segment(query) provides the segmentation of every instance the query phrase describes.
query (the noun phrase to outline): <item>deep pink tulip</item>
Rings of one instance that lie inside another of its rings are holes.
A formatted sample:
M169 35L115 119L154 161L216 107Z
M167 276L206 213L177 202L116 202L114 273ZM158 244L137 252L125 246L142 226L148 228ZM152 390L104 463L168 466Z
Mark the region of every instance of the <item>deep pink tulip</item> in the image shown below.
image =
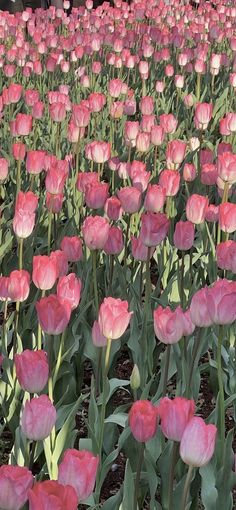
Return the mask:
M236 317L236 284L230 280L224 279L219 279L210 287L206 289L207 304L209 315L213 323L222 325L226 324L232 324Z
M183 310L178 306L173 312L169 306L165 308L160 306L153 312L154 326L154 330L157 337L160 341L166 344L173 344L178 342L182 338L183 334Z
M112 196L107 199L105 203L104 208L106 214L110 220L117 221L121 219L123 211L120 200L116 196Z
M121 253L124 247L124 245L122 229L116 226L111 226L109 230L109 232L107 240L104 246L104 251L109 255L117 255Z
M140 239L140 237L136 238L133 235L131 238L131 243L132 255L134 258L135 259L139 261L147 261L148 255L148 247L144 245ZM154 253L155 249L156 248L152 247L151 250L150 256L152 257L153 253Z
M37 482L32 489L28 492L29 502L29 510L46 510L50 507L50 510L77 510L78 504L78 499L77 495L75 491L71 485L63 485L54 480L46 480L42 482Z
M77 189L81 192L85 193L86 189L87 186L90 185L98 183L98 173L96 172L83 172L79 173L76 185Z
M40 393L44 388L48 380L49 372L49 367L47 358L47 354L43 350L33 351L26 349L20 354L16 354L14 359L15 363L16 371L16 375L19 383L23 390L32 393Z
M133 312L128 312L128 302L117 299L110 297L104 299L103 303L100 306L98 320L101 332L107 339L119 339L123 334L127 328L129 324Z
M189 250L193 245L195 232L194 231L194 226L192 222L188 221L178 221L175 226L174 239L174 243L177 249L184 251L185 250Z
M69 262L76 262L82 259L83 255L82 246L82 242L80 238L76 236L75 236L70 237L66 236L62 239L60 247L61 249L65 254Z
M14 302L18 302L17 301L21 302L25 301L28 297L30 289L30 274L25 270L15 270L10 273L8 284L8 289L9 299Z
M99 209L103 208L108 197L109 184L104 182L97 182L95 183L89 184L86 186L85 195L85 202L87 206L88 207L94 209Z
M129 412L129 423L131 431L135 439L139 442L145 443L154 437L157 432L157 425L158 411L156 407L150 401L146 400L138 400L133 403L131 408Z
M66 328L69 322L71 313L71 307L68 302L61 299L55 295L51 295L40 299L36 304L36 308L39 322L42 329L45 333L53 335L60 335Z
M191 466L196 467L201 467L206 465L211 459L214 453L217 432L217 428L212 424L206 425L203 419L199 417L193 417L189 422L186 427L183 434L180 445L180 455L184 463Z
M20 510L27 501L28 499L28 493L31 488L33 484L33 476L31 472L26 467L22 467L15 465L2 465L0 468L0 507L5 510Z
M56 194L52 194L48 192L46 192L46 199L45 203L47 210L54 214L58 214L61 211L63 203L64 197L63 193Z
M51 165L47 172L45 182L45 186L47 191L51 194L59 194L63 192L64 187L66 180L68 176L68 165L67 161L60 161L62 162L57 161L57 162Z
M161 421L161 427L162 431L166 438L175 441L180 442L182 438L185 429L190 420L193 418L195 410L195 404L193 400L189 400L185 398L180 397L176 397L172 400L167 397L163 397L158 406L158 413L160 417Z
M127 213L130 214L136 213L140 208L141 206L142 194L140 190L135 187L125 187L120 189L117 193L119 199L123 210Z
M23 161L25 157L26 151L26 147L24 143L19 142L17 143L12 144L12 153L15 160L18 160Z
M32 116L30 115L25 114L21 113L18 113L16 117L15 122L16 131L18 136L22 136L29 135L32 129Z
M170 170L166 169L161 172L159 178L159 184L162 188L167 196L174 196L178 193L180 185L180 175L178 171L174 170Z
M233 267L235 267L236 257L236 242L232 240L228 240L217 245L216 249L216 253L217 263L218 267L222 269L227 270L233 271Z
M218 175L222 180L231 184L235 183L236 181L236 154L234 154L230 152L226 152L218 156L217 161L217 169Z
M99 461L99 457L93 455L90 451L84 450L80 451L73 449L69 449L65 451L62 461L59 465L58 474L58 481L63 485L71 485L76 491L79 501L84 500L91 495L94 489Z
M8 289L9 281L10 281L9 277L1 276L0 277L0 301L4 301L8 299L9 299L9 294Z
M57 269L57 276L58 278L67 274L68 272L68 260L67 256L65 252L61 250L55 250L50 253L50 258L55 261Z
M170 223L168 219L165 214L161 213L156 213L148 212L142 214L141 221L140 239L146 247L155 247L163 241L167 235L169 228Z
M208 186L211 185L215 185L217 180L217 170L216 165L208 163L206 163L202 165L201 170L201 180L202 184L204 184Z
M33 175L37 175L42 172L45 168L45 151L37 150L33 151L29 151L27 152L26 163L26 168L27 172Z
M38 198L33 192L29 191L24 193L25 192L20 191L17 196L16 200L15 209L16 212L22 212L22 211L30 213L34 213L37 208L38 204Z
M144 203L144 207L146 211L157 213L157 212L161 211L164 205L166 199L166 195L165 190L160 185L154 184L153 185L149 184L145 197Z
M33 266L32 279L35 285L39 289L44 290L51 290L54 285L56 281L57 277L57 266L55 261L50 256L42 255L44 256L38 255L33 257Z
M210 316L209 313L207 299L207 288L205 287L196 292L193 296L191 301L190 308L190 316L192 321L196 326L201 327L207 327L213 324Z
M219 223L221 230L225 232L230 233L234 232L236 229L236 204L227 202L219 205Z

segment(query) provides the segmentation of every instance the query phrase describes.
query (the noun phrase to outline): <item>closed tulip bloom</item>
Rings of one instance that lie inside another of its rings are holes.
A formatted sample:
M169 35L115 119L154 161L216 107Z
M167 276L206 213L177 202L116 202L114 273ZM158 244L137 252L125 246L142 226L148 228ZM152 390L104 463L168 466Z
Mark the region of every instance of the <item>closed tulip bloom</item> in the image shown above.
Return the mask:
M168 169L175 169L179 168L185 157L187 145L186 143L181 141L182 140L173 140L169 142L168 143L166 153L167 165Z
M8 92L8 96L10 103L14 104L18 103L21 97L23 89L22 85L12 83L9 85Z
M57 416L55 407L50 400L47 395L41 395L41 396L33 398L30 401L26 400L22 413L21 418L21 427L24 434L28 439L35 441L43 440L47 438L50 434L55 424Z
M90 112L89 108L84 105L80 104L76 105L75 103L72 108L72 120L75 125L80 128L84 128L88 126L90 119Z
M217 222L219 219L219 206L215 206L214 204L209 204L209 205L206 212L205 216L205 220L209 222Z
M218 144L217 149L217 156L221 155L225 153L232 153L232 144L224 142L222 142Z
M232 259L235 259L236 253L236 242L232 240L228 240L217 245L216 248L216 253L217 263L218 267L224 270L232 270Z
M128 312L128 302L117 299L109 297L104 299L104 300L100 307L99 312L98 320L101 332L107 339L119 339L124 333L128 326L133 312Z
M197 103L196 105L194 119L195 128L203 130L207 129L209 123L212 117L213 109L213 105L208 103Z
M196 326L195 325L192 321L190 313L190 308L183 313L183 336L187 336L192 335L192 334L194 331Z
M205 287L196 292L193 296L191 301L190 308L190 316L192 321L196 326L201 327L207 327L212 325L212 321L209 313L207 301L207 288Z
M31 472L26 467L22 467L15 465L2 465L0 468L0 508L6 510L20 510L27 501L28 499L28 493L33 484L33 476Z
M38 198L33 192L29 191L24 193L25 192L20 191L17 195L15 207L15 211L18 212L18 211L22 211L30 213L34 213L37 208L38 204Z
M223 181L228 182L232 184L236 182L236 154L234 154L230 152L226 152L218 156L217 161L217 169L218 175Z
M103 249L108 237L109 233L109 225L108 221L104 218L100 216L90 216L85 219L82 226L82 232L85 244L91 250L97 250Z
M104 247L104 251L109 255L117 255L121 253L124 247L124 245L122 229L116 226L111 226L109 230L108 238L106 242Z
M49 256L44 255L44 256L39 255L33 257L33 266L32 279L35 285L38 289L45 290L50 290L54 285L56 281L57 277L57 269L56 262Z
M141 98L140 103L140 110L143 116L144 115L150 115L153 113L154 109L154 98L151 96L145 96Z
M182 251L189 250L193 245L195 232L194 231L194 225L192 222L188 221L180 221L176 223L174 235L174 243L177 249L182 250Z
M205 217L209 202L208 197L202 196L197 194L193 194L188 198L186 206L186 216L188 221L190 221L195 224L200 224L204 222L205 221Z
M27 114L19 113L18 113L15 120L15 124L17 135L18 136L24 136L29 135L32 129L32 116Z
M215 185L217 180L217 170L216 165L208 163L205 164L201 166L201 180L202 184L208 185Z
M15 234L18 238L25 239L30 236L33 231L35 224L35 213L31 213L26 211L17 211L14 216L13 221L13 230Z
M65 451L62 461L59 465L58 472L58 481L63 485L71 485L76 491L79 501L84 500L90 496L94 489L99 461L99 457L93 455L90 451L84 450L80 451L73 449L69 449Z
M104 94L100 93L91 93L89 96L88 101L89 99L89 106L91 111L97 113L101 111L105 105L106 103L106 97Z
M12 153L15 160L18 160L23 161L25 157L26 151L26 147L24 143L19 142L17 143L12 144Z
M91 158L94 162L99 164L104 163L110 159L111 155L111 147L110 143L99 141L95 141L91 147Z
M234 232L236 229L236 204L225 202L225 203L219 205L219 223L221 230L225 232L230 233Z
M151 133L152 127L155 125L156 117L155 115L142 115L141 121L140 124L140 128L142 132Z
M103 208L108 197L109 184L108 184L104 182L98 182L86 186L85 195L85 200L87 207L89 207L93 209L99 209Z
M183 168L183 177L184 181L189 182L191 182L195 180L197 174L196 169L194 165L195 164L192 164L186 163Z
M173 114L163 114L159 116L160 125L166 134L172 134L176 131L178 123L178 121Z
M78 178L76 184L77 189L81 192L85 193L87 186L90 185L98 183L98 173L96 172L81 172L80 174L79 172Z
M94 323L92 329L92 340L93 344L97 347L103 347L107 345L107 339L101 332L100 327L98 321L94 321Z
M112 221L117 221L121 219L123 211L120 200L115 196L111 196L113 197L109 197L106 201L104 207L105 212L109 219L114 220Z
M124 128L124 132L125 140L129 142L137 141L136 140L137 136L139 132L139 122L137 121L126 121L125 124Z
M122 188L117 192L122 208L126 213L131 214L135 213L139 210L141 206L142 194L140 190L135 187L126 187Z
M163 207L166 199L166 194L165 189L164 189L159 185L155 184L153 185L149 185L145 196L144 205L145 210L147 211L156 213L162 210Z
M176 397L172 400L167 397L161 398L158 408L158 413L160 417L161 421L161 427L162 431L166 438L180 443L185 429L190 420L193 418L195 410L195 404L193 400L189 400L185 398L180 397Z
M169 228L170 223L166 215L162 213L156 213L148 212L142 214L141 221L140 240L148 247L155 247L163 241L167 235Z
M135 259L139 261L147 261L148 255L148 247L144 245L140 239L140 237L136 238L133 236L131 236L131 245L132 255L134 258ZM151 258L155 250L155 248L151 248L151 254L150 252Z
M60 277L57 286L57 293L58 297L62 299L67 301L70 305L72 310L76 309L79 304L80 300L81 290L81 285L82 287L81 280L74 274L76 273L70 273L69 275Z
M136 139L136 147L137 151L142 152L140 153L146 152L149 150L150 144L150 134L145 132L139 132Z
M162 126L154 125L153 125L151 129L151 139L150 137L151 143L155 146L161 146L164 140L165 134L164 130Z
M56 335L60 335L66 328L69 322L71 313L71 307L68 302L63 300L55 295L51 295L40 299L36 304L36 309L38 317L38 320L43 331L48 334Z
M0 277L0 301L4 301L8 299L9 299L9 294L8 289L9 281L10 281L9 277L1 276Z
M131 408L129 412L129 425L132 433L135 439L139 442L145 443L154 437L157 431L157 425L158 411L156 407L150 401L146 400L138 400L133 403Z
M166 344L174 344L178 342L182 338L183 334L183 312L181 308L177 306L176 310L172 311L169 306L165 308L160 306L153 312L154 326L154 330L157 337L160 341Z
M44 103L41 101L35 102L32 108L32 117L35 119L40 119L42 118L44 113L45 107Z
M0 158L0 181L4 181L7 178L8 174L8 170L9 164L6 158Z
M61 249L65 254L69 262L76 262L82 259L83 255L82 246L82 242L80 238L76 236L72 236L72 237L65 236L61 242L60 247Z
M121 95L123 82L119 79L113 79L109 81L108 88L109 95L114 98L118 98Z
M57 278L58 278L67 274L68 270L68 259L65 253L61 250L55 250L50 253L50 258L55 261L57 270Z
M61 122L65 120L66 116L66 108L65 104L60 102L56 102L49 105L49 114L53 122Z
M42 482L37 482L29 492L28 494L29 500L29 510L77 510L78 504L78 499L77 495L75 491L71 485L63 485L54 480L46 480Z
M66 180L68 176L68 167L65 165L59 166L58 162L50 166L50 167L47 172L45 182L46 191L50 193L51 194L59 194L63 192L64 187Z
M10 273L8 285L8 289L9 299L14 302L18 302L17 301L21 302L25 301L28 297L30 288L30 274L25 270L15 270Z
M45 168L45 162L44 164L45 156L45 151L36 150L34 151L29 151L27 152L26 163L26 168L27 172L33 175L37 175L42 172Z
M159 180L159 185L162 187L166 194L166 196L174 196L178 194L180 183L180 173L175 170L170 170L166 169L168 170L164 170L160 173Z
M63 193L55 194L54 195L47 192L46 193L46 199L45 203L47 210L52 212L53 214L57 214L61 211L63 203L64 197Z
M39 91L34 89L26 89L24 93L24 99L26 104L31 107L37 102L38 102L40 98Z
M230 281L226 279L219 279L209 288L206 289L207 304L209 315L213 323L222 325L227 324L232 324L236 317L236 286L235 282Z
M14 359L15 363L16 371L16 375L19 383L22 389L30 393L40 393L44 388L48 380L49 372L49 367L47 358L47 354L42 350L34 351L26 349L20 354L16 354Z
M186 427L183 434L180 445L180 456L184 463L190 466L197 467L201 467L206 465L211 459L214 453L216 440L217 430L216 426L212 424L206 425L203 419L199 417L193 417L189 422Z

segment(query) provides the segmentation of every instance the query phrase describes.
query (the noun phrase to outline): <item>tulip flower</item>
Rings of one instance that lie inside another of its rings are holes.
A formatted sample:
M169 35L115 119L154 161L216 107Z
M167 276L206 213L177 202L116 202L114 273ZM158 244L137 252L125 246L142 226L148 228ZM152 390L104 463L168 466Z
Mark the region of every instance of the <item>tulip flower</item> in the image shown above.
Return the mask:
M2 465L0 468L0 508L7 510L20 510L27 501L28 499L28 493L31 488L33 484L33 476L31 472L25 467L21 467L16 465Z
M16 354L14 359L15 363L16 371L16 375L20 385L24 391L31 393L40 393L44 388L48 380L49 372L49 367L46 353L43 350L33 351L26 349L20 354Z
M179 442L181 441L184 431L187 425L194 415L195 409L195 404L193 400L189 400L181 397L176 397L172 400L165 396L160 402L158 406L158 413L160 417L161 423L161 428L164 435L169 439Z
M43 440L47 438L50 434L55 424L57 415L56 410L51 401L46 394L39 397L35 397L30 400L26 400L22 413L21 420L21 427L23 432L28 439L35 441Z
M51 295L40 299L36 304L36 309L39 323L43 331L48 334L57 335L61 334L66 328L69 322L71 313L71 306L67 301L62 299L55 295Z
M58 482L65 486L70 485L75 489L79 501L84 500L90 496L93 491L95 483L99 460L99 456L94 456L90 451L84 450L80 451L73 449L67 449L65 452L58 469Z
M132 406L129 412L129 424L133 435L136 440L140 442L146 442L153 438L157 432L157 428L158 408L153 405L150 401L146 400L137 400Z
M57 510L61 509L66 510L77 510L78 504L78 499L77 495L75 491L71 485L61 485L58 481L52 480L46 480L42 482L37 482L29 492L28 494L29 500L29 510L47 510L48 506L52 510Z

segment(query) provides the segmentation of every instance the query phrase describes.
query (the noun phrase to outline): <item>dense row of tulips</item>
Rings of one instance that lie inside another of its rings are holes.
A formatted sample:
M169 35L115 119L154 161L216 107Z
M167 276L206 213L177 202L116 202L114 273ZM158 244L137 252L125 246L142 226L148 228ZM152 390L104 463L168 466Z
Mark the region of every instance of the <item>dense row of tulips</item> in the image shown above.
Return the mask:
M106 2L95 10L90 0L67 15L68 2L60 9L28 11L14 15L0 12L0 120L1 124L0 191L0 300L2 304L0 356L0 401L1 435L7 430L13 436L8 465L0 466L0 508L7 510L75 510L81 508L173 510L232 510L235 475L234 438L236 411L235 345L236 293L236 212L235 193L236 171L236 8L233 1L201 2L197 9L176 0L126 3L116 0L113 6ZM106 501L102 496L108 473L118 470L117 460L121 452L126 462L121 486ZM207 414L204 408L204 380L212 397ZM119 370L124 356L128 374L122 380ZM89 362L92 374L88 385L83 375ZM77 431L78 419L83 425L82 438Z

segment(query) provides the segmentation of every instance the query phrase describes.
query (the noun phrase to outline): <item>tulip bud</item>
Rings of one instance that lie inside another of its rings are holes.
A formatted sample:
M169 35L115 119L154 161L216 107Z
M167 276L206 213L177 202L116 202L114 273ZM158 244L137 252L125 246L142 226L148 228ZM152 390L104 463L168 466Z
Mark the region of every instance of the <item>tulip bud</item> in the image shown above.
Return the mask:
M135 391L136 390L140 387L140 374L138 366L135 364L132 371L130 378L130 385L131 389Z

